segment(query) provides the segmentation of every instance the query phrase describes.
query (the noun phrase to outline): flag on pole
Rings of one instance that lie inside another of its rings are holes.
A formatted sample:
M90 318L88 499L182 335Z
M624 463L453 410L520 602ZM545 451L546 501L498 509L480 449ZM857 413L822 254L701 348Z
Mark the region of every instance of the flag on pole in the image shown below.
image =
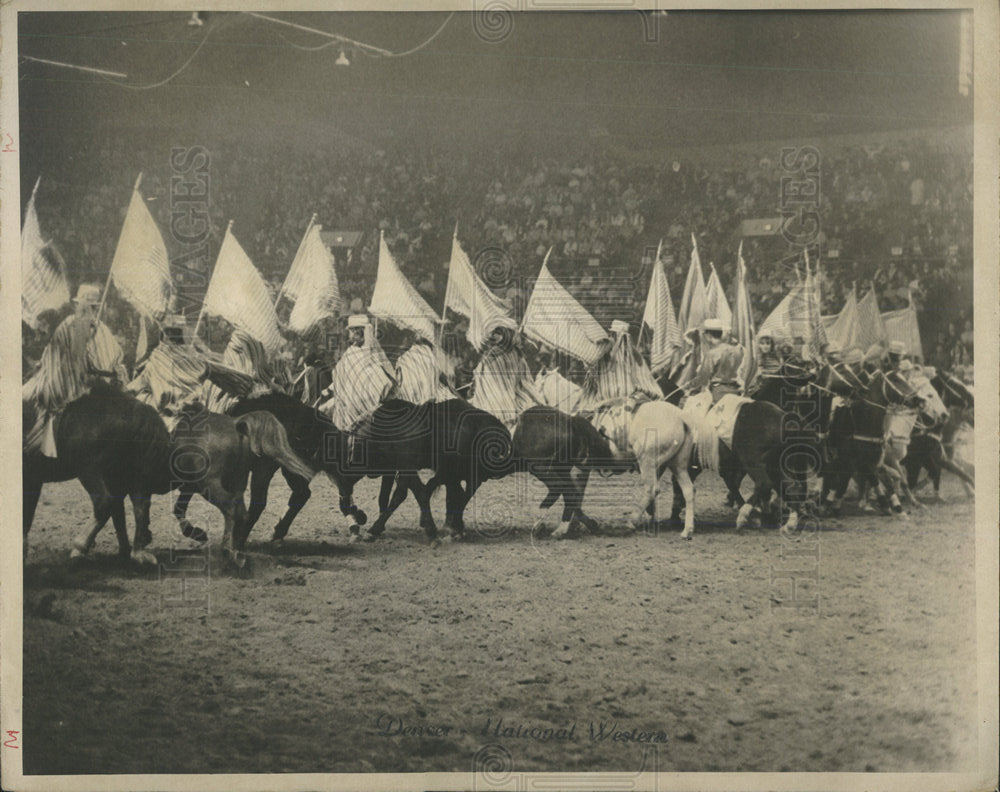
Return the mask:
M914 357L918 356L923 360L923 354L916 311L912 299L912 292L908 293L909 303L907 307L882 313L881 318L886 337L889 342L898 341L904 344L907 354Z
M806 273L804 294L806 305L805 312L808 331L805 338L815 359L818 358L820 349L827 341L825 330L820 314L821 300L818 272L809 270L808 255L806 261Z
M166 248L163 238L138 189L134 189L130 201L111 267L112 280L119 292L141 315L152 317L165 312L168 308L172 292L172 282Z
M380 251L377 276L369 308L370 313L414 332L436 345L436 336L435 329L440 320L438 316L402 273L391 254L385 241L383 232L380 241Z
M687 275L678 315L678 322L683 333L693 329L700 329L707 315L706 290L696 239L692 233L692 244L691 263Z
M710 275L706 287L706 318L715 318L721 320L723 327L732 327L733 316L720 281L713 263L710 263Z
M508 310L500 299L489 290L476 273L467 255L461 247L456 235L453 242L444 307L464 316L470 321L466 339L477 350L481 348L486 338L485 328L498 318L509 316Z
M857 304L858 328L858 346L865 351L869 350L872 345L885 345L886 334L875 293L874 285L872 284L867 294Z
M203 302L202 311L219 316L245 331L260 342L268 352L276 352L282 343L272 299L265 282L228 227Z
M549 272L547 264L551 251L551 247L546 256L527 305L522 323L522 329L525 335L534 340L569 354L590 366L600 357L601 349L597 344L608 337L600 325L590 314Z
M827 338L838 345L844 351L858 346L864 353L870 345L863 345L860 339L858 305L856 290L854 287L848 296L842 309L837 315L823 318Z
M288 328L302 335L325 318L337 315L340 307L339 286L332 255L322 241L320 234L322 226L314 223L307 231L289 271L281 292L295 302L289 317Z
M757 364L756 358L757 354L751 305L747 283L746 268L742 255L742 241L738 249L737 278L735 297L735 310L732 323L732 334L743 347L745 352L738 376L746 386L755 377Z
M35 196L39 183L37 181L27 206L21 237L21 253L22 283L21 288L22 320L34 329L38 329L38 317L46 310L57 310L70 301L70 293L63 261L47 243L43 241L35 207Z
M652 333L650 348L650 369L654 372L669 368L675 365L684 345L682 334L675 316L667 277L663 270L661 259L662 239L654 261L652 276L643 316L643 323L651 329Z

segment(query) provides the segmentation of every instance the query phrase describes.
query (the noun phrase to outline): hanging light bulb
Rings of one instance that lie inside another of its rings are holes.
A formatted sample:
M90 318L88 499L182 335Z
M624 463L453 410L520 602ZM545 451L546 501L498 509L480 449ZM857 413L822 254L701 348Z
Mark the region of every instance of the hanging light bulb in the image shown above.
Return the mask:
M345 52L343 48L341 48L339 55L335 62L335 65L340 66L349 66L350 62L346 56Z

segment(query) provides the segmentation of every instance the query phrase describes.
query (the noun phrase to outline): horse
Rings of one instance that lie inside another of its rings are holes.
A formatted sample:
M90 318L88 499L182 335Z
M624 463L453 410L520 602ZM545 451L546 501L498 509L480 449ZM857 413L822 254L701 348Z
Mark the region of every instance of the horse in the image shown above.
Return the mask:
M894 482L898 479L902 492L912 506L922 508L921 504L917 501L909 484L909 471L904 475L904 467L901 463L908 455L914 432L943 424L948 417L948 411L929 379L917 372L907 381L913 392L913 398L918 406L917 410L906 411L895 414L891 411L887 414L887 427L886 452L883 464Z
M597 523L583 512L582 503L589 476L593 470L620 471L621 467L615 460L608 439L583 417L571 415L548 406L535 406L526 410L519 416L513 435L513 450L516 469L531 474L545 484L548 491L539 508L547 509L560 497L564 498L560 524L552 534L556 539L568 536L572 520L579 520L591 531L596 530ZM573 475L574 467L579 473Z
M244 492L253 457L270 457L298 472L309 470L290 448L282 426L268 413L251 413L237 420L209 413L195 405L181 414L178 425L171 434L156 410L120 390L101 384L68 405L55 421L56 459L50 459L37 453L24 453L24 535L29 532L43 483L79 478L92 499L94 518L87 535L74 541L74 557L85 556L92 548L97 535L109 518L113 520L121 557L152 564L156 559L145 549L152 539L149 529L149 507L151 495L180 490L174 512L184 535L202 543L208 539L204 531L190 524L184 515L191 496L197 493L218 507L225 519L223 549L236 563L246 538ZM130 548L125 525L124 495L131 499L136 523L134 548Z
M634 527L639 530L646 520L652 528L657 526L656 503L659 481L667 469L671 470L674 482L689 505L685 513L681 538L692 539L694 530L694 489L689 470L693 450L700 437L711 430L688 417L675 405L663 400L612 399L600 405L591 413L593 426L606 438L613 458L618 464L618 468L637 466L642 483ZM568 529L568 525L561 525L559 529Z
M880 494L885 492L886 479L883 475L883 462L885 458L885 428L887 407L891 405L918 406L920 399L910 387L901 388L898 380L891 382L883 372L875 371L859 397L854 398L832 414L828 435L828 445L831 461L824 469L823 489L831 514L840 514L843 497L852 476L858 479L862 504L868 486L873 483L880 489ZM890 500L893 510L902 510L898 497L890 485ZM833 493L833 500L826 498L828 491Z
M783 533L792 530L798 525L799 514L805 502L807 461L816 461L815 433L803 425L799 417L767 399L758 399L740 405L733 424L732 442L730 446L720 442L711 427L700 433L689 474L695 479L703 469L714 470L722 478L728 489L727 504L739 507L735 526L741 530L769 503L772 492L776 492L783 503L789 507L789 517L782 526ZM813 379L814 373L810 368L790 367L763 393L767 397L774 387L773 398L779 402L782 389L797 388ZM661 375L657 381L667 398L681 402L688 396L669 376ZM671 520L676 521L688 502L685 493L675 485ZM744 500L740 492L741 482L749 474L754 484L754 491L749 500Z
M938 375L932 371L929 379L922 383L917 394L925 399L925 406L914 428L907 454L900 463L906 474L906 483L911 492L917 490L920 469L927 470L934 489L934 502L941 503L940 490L941 470L949 470L961 480L967 494L974 494L974 479L954 461L954 439L975 404L971 394L961 382L948 383L946 375ZM962 391L956 390L955 385L960 387ZM949 447L952 457L946 452ZM929 417L929 421L924 420L925 415Z
M241 401L230 410L234 416L261 409L273 414L286 427L292 446L318 471L325 471L338 488L340 511L352 520L350 535L357 537L368 516L353 503L353 487L363 478L382 476L378 517L368 530L367 540L381 535L390 516L412 490L421 510L420 524L431 541L437 538L437 529L430 510L430 496L443 483L447 488L446 528L460 534L464 531L463 512L469 500L484 480L506 473L511 457L511 438L499 420L459 399L419 405L396 399L384 402L350 434L339 430L328 418L290 396L274 393ZM274 528L271 542L278 544L284 539L293 520L310 496L309 477L282 471L292 490L285 513ZM247 524L252 529L266 505L268 486L279 466L262 460L254 469L251 479L252 505ZM421 482L417 471L431 469L436 474L426 485Z

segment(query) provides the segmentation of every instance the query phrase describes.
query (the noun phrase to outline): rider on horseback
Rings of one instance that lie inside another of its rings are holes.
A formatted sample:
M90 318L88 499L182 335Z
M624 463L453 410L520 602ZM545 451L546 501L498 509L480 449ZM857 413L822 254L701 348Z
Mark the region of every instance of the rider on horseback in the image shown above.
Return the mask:
M490 321L484 330L487 335L480 360L473 373L474 392L470 404L492 414L512 430L520 414L531 407L545 403L536 388L523 354L516 323L505 316L498 316Z
M711 392L713 405L726 394L742 394L743 386L739 376L739 370L744 358L744 348L729 337L724 338L724 329L719 319L706 319L702 329L702 353L701 364L685 390L692 394L706 388Z
M397 359L395 368L397 384L394 397L419 405L428 402L444 401L456 398L456 395L447 384L446 373L442 370L443 355L438 351L424 337L414 336L408 349Z
M232 395L212 382L205 383L203 399L210 412L226 413L241 397L261 395L272 390L286 391L290 385L290 377L282 359L277 355L270 354L259 340L241 328L235 326L223 356L223 366L249 376L253 382L250 392L241 396Z
M207 373L207 367L203 358L189 346L185 345L183 333L184 321L183 316L167 316L163 323L160 340L144 360L137 364L138 374L127 384L126 389L136 395L137 399L153 407L162 414L167 408L173 413L179 412L185 404L198 398Z
M75 312L57 327L43 353L37 371L22 387L22 398L24 402L32 404L36 411L36 421L24 438L24 450L35 449L50 457L56 457L53 421L66 405L88 391L92 382L96 380L123 382L126 378L121 347L108 327L97 319L101 298L100 288L96 285L84 284L79 287L75 299Z
M638 398L642 400L662 398L662 393L647 364L633 344L628 333L629 327L625 321L613 320L611 327L612 340L603 342L607 347L587 374L583 386L579 407L584 410L592 410L611 400Z
M348 431L374 411L395 384L388 361L372 335L372 328L366 315L351 315L348 321L349 345L342 354L334 370L331 384L322 393L327 400L318 407L327 415L341 431Z
M757 362L756 373L751 382L747 384L747 392L749 396L757 392L768 379L779 376L784 361L779 349L784 337L778 330L764 332L757 337Z

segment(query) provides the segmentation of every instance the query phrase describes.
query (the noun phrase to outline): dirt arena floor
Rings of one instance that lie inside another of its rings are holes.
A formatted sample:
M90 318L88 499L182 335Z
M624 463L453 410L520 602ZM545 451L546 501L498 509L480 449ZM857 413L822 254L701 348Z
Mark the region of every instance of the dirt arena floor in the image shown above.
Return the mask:
M110 525L87 561L70 562L70 545L89 517L89 504L78 482L46 486L25 561L23 758L25 773L538 771L957 771L970 769L975 757L974 503L946 473L943 504L898 518L857 514L812 522L792 541L770 528L735 532L719 479L702 482L695 539L686 543L673 531L627 534L619 519L635 498L636 477L593 478L584 507L602 522L602 533L559 542L533 535L541 486L524 475L486 484L469 509L470 540L431 548L417 526L415 505L408 500L379 543L350 543L330 483L321 478L282 550L272 554L266 544L288 491L279 479L272 486L271 504L250 540L251 576L240 578L222 571L218 552L195 551L172 524L167 497L154 501L153 531L160 569L121 565ZM217 548L223 530L218 512L197 500L191 511ZM359 488L358 503L373 513L377 484L369 480ZM443 493L434 498L437 517L443 519ZM793 570L795 593L781 570ZM669 489L658 502L669 511Z

